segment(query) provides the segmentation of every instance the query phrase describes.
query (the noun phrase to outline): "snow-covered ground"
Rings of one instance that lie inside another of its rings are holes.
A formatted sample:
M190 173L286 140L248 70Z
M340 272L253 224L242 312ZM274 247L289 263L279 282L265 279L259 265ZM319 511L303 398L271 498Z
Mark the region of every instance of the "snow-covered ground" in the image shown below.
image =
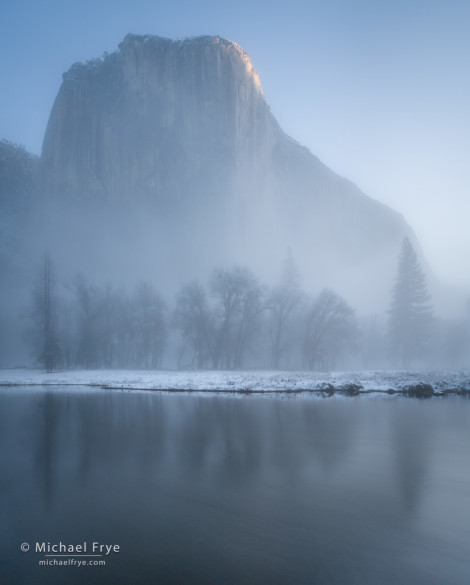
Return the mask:
M354 393L387 392L402 392L406 387L422 383L431 385L435 393L449 392L470 393L470 372L453 372L447 371L425 372L379 371L322 373L298 371L273 372L269 371L145 371L123 370L75 370L61 371L48 374L41 370L25 369L0 369L0 386L36 386L75 385L119 389L213 392L304 392L311 391L329 394L336 392Z

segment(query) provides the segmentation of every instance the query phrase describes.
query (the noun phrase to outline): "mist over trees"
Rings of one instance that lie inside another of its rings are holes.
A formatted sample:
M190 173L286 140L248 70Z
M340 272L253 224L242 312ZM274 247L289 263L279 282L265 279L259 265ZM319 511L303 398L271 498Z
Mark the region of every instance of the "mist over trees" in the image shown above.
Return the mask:
M280 368L281 360L296 347L300 329L299 317L301 307L304 301L304 295L302 289L300 272L289 248L285 259L281 276L278 285L273 287L268 296L266 304L267 315L267 324L271 348L271 366L275 369ZM288 364L288 355L286 360Z
M407 270L413 275L413 260L404 261L390 301L390 314L384 310L395 274L397 249L406 234L414 242L413 230L399 213L368 197L356 185L334 173L305 148L285 134L271 112L248 56L235 42L210 36L174 41L151 35L127 35L116 52L86 63L76 63L66 72L48 123L40 160L7 141L0 142L0 364L7 366L24 364L24 346L19 339L16 314L27 305L32 270L43 247L53 250L60 271L50 293L57 349L53 367L343 369L459 365L468 363L468 322L454 312L455 322L437 318L429 329L425 304L415 300L420 295L419 270L414 270L414 300L407 300ZM28 337L34 359L45 365L46 312L43 286L31 306ZM281 259L288 245L296 251L296 259L290 251Z
M213 319L209 309L207 294L203 286L197 280L183 286L176 299L176 307L174 315L174 325L181 331L182 339L178 353L177 367L181 369L183 356L188 347L193 356L192 360L196 368L201 369L208 366L210 362L215 363L214 330Z
M29 326L25 333L31 347L34 359L49 371L65 367L91 368L192 369L240 369L244 368L332 370L464 366L470 356L470 302L461 320L434 319L423 272L411 243L405 238L398 260L397 278L390 294L390 309L387 314L358 315L346 299L330 288L323 288L315 296L303 290L301 275L291 251L287 251L277 283L271 286L261 283L249 268L237 265L214 269L205 282L194 280L183 284L173 299L165 299L150 282L143 281L128 289L94 285L81 275L60 286L50 258L46 255L28 313Z
M69 353L78 366L89 368L104 367L145 368L160 368L167 339L167 312L165 303L159 294L149 282L140 282L130 294L115 289L110 285L101 288L90 285L81 275L74 282L72 288L74 295L72 303L75 325L75 334L69 341Z
M29 319L29 327L24 334L37 361L42 364L47 372L52 372L61 362L61 345L57 330L57 325L59 317L59 303L54 269L49 254L45 253L41 274L33 290L31 307L28 315Z
M76 63L66 72L50 115L40 159L6 140L0 143L0 365L21 365L25 360L16 314L27 305L32 272L42 249L51 249L61 271L51 289L51 304L57 349L53 367L198 368L307 368L318 369L412 367L469 364L468 320L453 310L455 321L435 317L431 328L425 290L413 254L404 252L395 286L391 293L399 246L406 234L415 243L413 231L400 213L366 196L357 186L340 176L283 131L267 104L258 75L240 45L222 38L206 36L182 40L127 34L116 51L85 63ZM45 365L46 316L44 282L30 308L28 337L34 359ZM445 312L461 292L445 290L434 280L432 288L436 306ZM289 245L297 253L288 252L282 265L282 255ZM384 310L390 292L390 313Z
M211 277L210 288L214 302L215 330L215 361L213 365L215 368L222 367L229 369L242 367L244 356L252 344L259 325L259 319L263 308L261 288L254 274L247 268L236 266L231 269L215 269Z
M389 312L389 340L392 354L402 368L407 369L414 360L425 357L431 341L431 330L433 322L430 296L427 290L424 274L410 240L406 237L403 242L399 260L397 277L392 293L391 306Z
M302 349L303 363L310 369L325 370L336 369L336 363L344 350L353 350L355 339L357 335L357 327L354 309L343 299L330 289L324 289L317 298L315 298L309 303L309 307L305 315L304 337Z

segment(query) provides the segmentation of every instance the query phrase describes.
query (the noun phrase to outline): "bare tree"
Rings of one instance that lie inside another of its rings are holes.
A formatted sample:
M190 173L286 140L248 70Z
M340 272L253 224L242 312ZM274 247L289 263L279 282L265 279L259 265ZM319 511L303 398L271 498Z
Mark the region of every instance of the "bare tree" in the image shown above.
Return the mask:
M289 247L284 263L279 284L272 289L267 299L266 307L268 315L267 320L268 331L271 343L271 364L275 369L279 368L281 360L288 350L293 347L295 340L294 322L296 314L301 305L303 296L301 285L300 273Z
M142 282L137 288L134 295L132 304L134 317L134 327L136 358L136 365L147 368L151 367L160 369L167 338L166 306L162 298L150 283L146 282Z
M329 289L324 289L320 294L311 304L305 316L305 325L303 345L303 360L310 369L321 367L327 369L334 366L338 352L345 347L352 347L356 334L356 329L354 317L354 311L345 300Z
M260 316L263 310L262 295L261 289L254 278L246 282L246 287L242 292L238 309L238 317L236 325L233 361L233 367L238 369L242 367L245 356L260 329Z
M211 280L211 289L215 303L216 339L214 367L219 367L221 363L228 369L235 367L241 367L244 355L259 325L259 317L262 311L261 290L252 272L245 267L235 266L230 269L217 269L213 272Z
M95 368L100 366L99 345L100 328L99 327L99 311L98 292L97 287L90 286L83 275L78 275L73 282L73 288L75 295L77 306L78 332L78 338L76 360L77 364L89 368Z
M194 281L183 286L177 297L176 308L174 314L174 320L176 327L180 329L183 336L184 344L181 349L180 356L178 365L181 366L181 358L188 344L192 347L194 354L194 359L196 367L200 369L206 367L210 361L213 365L216 360L215 341L214 319L209 307L206 291L198 281Z
M99 365L106 367L111 367L115 365L117 340L117 330L118 322L121 317L119 296L109 283L102 291L97 290L97 315L96 315L98 327L97 336L97 345Z
M55 320L57 313L56 309L53 305L54 301L53 280L51 261L49 253L46 252L44 264L44 346L42 354L42 360L47 372L52 372L56 367L60 358L60 346L56 331L57 328Z
M131 301L126 293L122 290L115 292L114 299L115 316L114 319L114 338L115 342L114 357L113 364L121 367L132 367L134 358L134 319Z

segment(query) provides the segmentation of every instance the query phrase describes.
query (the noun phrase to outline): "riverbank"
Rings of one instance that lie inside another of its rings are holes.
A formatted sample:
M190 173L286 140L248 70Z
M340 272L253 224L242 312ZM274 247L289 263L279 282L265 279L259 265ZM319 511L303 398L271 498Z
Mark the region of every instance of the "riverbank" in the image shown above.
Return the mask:
M277 372L269 371L194 371L70 370L48 373L38 369L0 369L0 386L8 387L21 386L76 386L95 387L107 390L140 390L179 393L197 392L202 393L243 394L314 394L324 397L338 396L383 395L400 395L414 397L439 397L451 395L470 396L470 372L440 371L430 372L414 371L322 372L288 371Z

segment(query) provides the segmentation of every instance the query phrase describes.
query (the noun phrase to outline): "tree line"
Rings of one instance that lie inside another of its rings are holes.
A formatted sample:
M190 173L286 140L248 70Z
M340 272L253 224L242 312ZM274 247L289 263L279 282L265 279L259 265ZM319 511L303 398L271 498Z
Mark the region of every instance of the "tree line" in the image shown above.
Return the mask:
M65 367L96 368L125 368L232 369L253 368L331 370L346 369L385 369L391 367L409 368L435 363L435 352L443 354L443 338L450 349L453 343L466 357L470 342L467 328L459 338L451 323L442 323L434 317L423 271L410 241L405 237L399 258L397 275L387 315L359 316L347 300L327 287L316 295L309 295L303 290L300 273L290 250L286 255L278 283L270 287L261 284L251 270L243 266L214 269L206 283L196 280L183 284L170 305L150 282L141 282L130 292L107 285L99 287L88 282L84 276L78 276L60 292L50 257L46 255L41 277L34 290L29 315L29 326L25 334L35 358L49 371Z

